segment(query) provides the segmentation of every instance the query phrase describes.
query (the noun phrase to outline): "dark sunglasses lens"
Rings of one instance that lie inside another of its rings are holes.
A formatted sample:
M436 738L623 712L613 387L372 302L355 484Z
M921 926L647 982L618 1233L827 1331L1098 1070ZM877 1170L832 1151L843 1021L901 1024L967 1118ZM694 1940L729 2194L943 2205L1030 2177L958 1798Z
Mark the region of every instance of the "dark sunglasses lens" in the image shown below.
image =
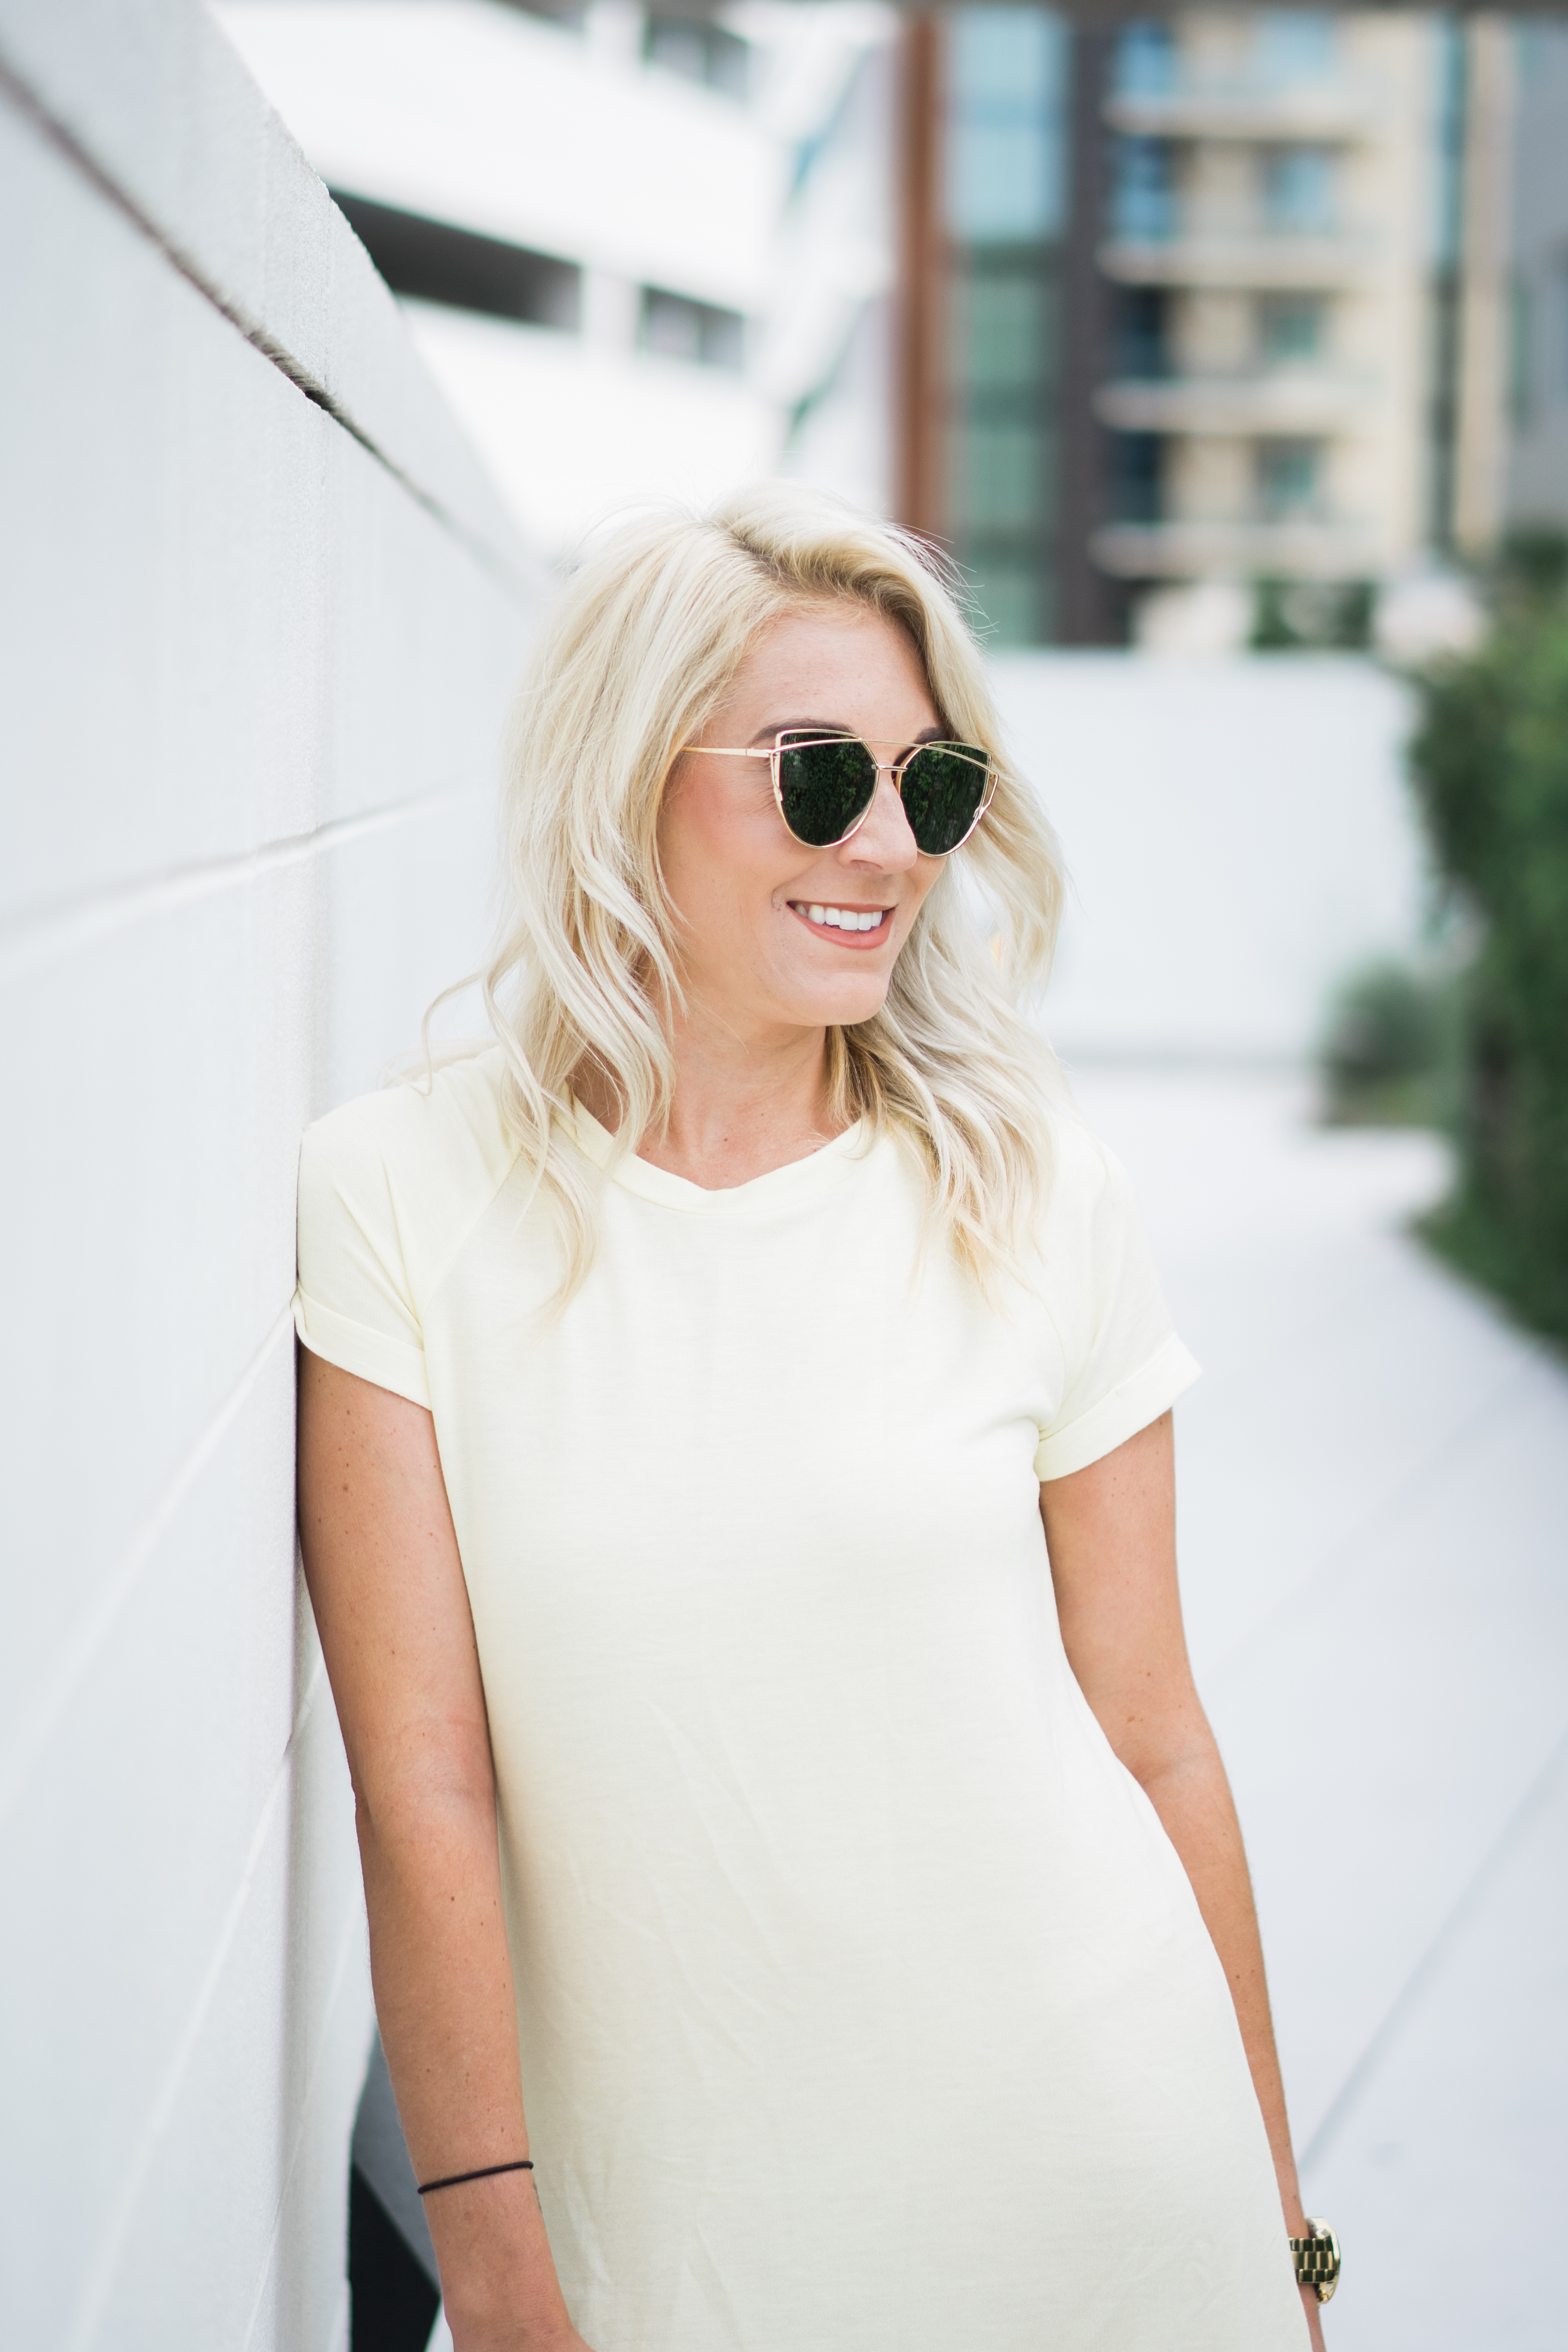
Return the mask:
M787 736L782 741L779 766L780 795L785 822L797 839L807 845L828 846L842 841L869 805L876 791L877 772L874 760L864 744L855 740L808 742L792 748Z
M924 746L916 752L903 774L901 789L905 812L919 850L929 856L946 855L961 844L973 828L987 793L990 765L984 751L966 746Z

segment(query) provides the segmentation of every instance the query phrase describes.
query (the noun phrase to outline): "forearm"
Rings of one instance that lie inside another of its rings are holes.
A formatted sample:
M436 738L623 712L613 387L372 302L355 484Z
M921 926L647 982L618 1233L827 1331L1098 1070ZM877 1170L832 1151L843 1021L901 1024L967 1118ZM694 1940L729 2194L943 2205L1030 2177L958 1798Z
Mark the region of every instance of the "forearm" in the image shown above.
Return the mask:
M1212 1738L1205 1738L1159 1769L1137 1773L1191 1879L1201 1912L1229 1983L1245 2047L1293 2228L1300 2218L1300 2207L1256 1913L1237 1818L1220 1756Z
M416 2175L422 2181L514 2161L530 2154L520 2078L511 1972L502 1916L493 1806L458 1802L388 1810L378 1819L362 1803L358 1822L370 1924L373 1979L384 2045ZM574 2342L529 2171L513 2171L434 2193L426 2203L458 2352L542 2352Z
M1041 1487L1041 1509L1064 1645L1078 1682L1117 1756L1149 1795L1192 1883L1201 1912L1227 1979L1276 2168L1285 2221L1291 2235L1300 2234L1302 2215L1271 2022L1257 1919L1237 1816L1221 1760L1193 1682L1182 1624L1174 1537L1174 1488L1171 1417L1167 1413L1102 1459ZM1321 2346L1316 2299L1304 2290L1312 2344Z
M1206 1727L1203 1737L1161 1768L1137 1773L1184 1866L1228 1982L1277 2175L1288 2234L1303 2235L1304 2220L1270 2011L1259 1931L1239 1824L1219 1751ZM1303 2290L1312 2344L1321 2346L1321 2323L1315 2295Z

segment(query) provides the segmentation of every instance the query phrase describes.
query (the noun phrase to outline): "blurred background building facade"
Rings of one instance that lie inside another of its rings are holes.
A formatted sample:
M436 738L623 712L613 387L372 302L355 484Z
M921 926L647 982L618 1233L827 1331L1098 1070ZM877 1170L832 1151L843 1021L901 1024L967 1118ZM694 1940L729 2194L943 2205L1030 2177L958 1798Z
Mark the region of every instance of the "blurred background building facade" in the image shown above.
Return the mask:
M601 514L632 499L661 494L701 502L757 472L796 469L876 509L889 504L887 358L895 271L889 179L898 16L880 6L753 0L715 15L643 7L626 0L523 7L491 0L226 0L216 12L406 308L415 338L532 543L549 557L563 557Z
M1189 11L1110 25L1027 7L980 8L921 18L906 36L905 267L918 286L904 310L901 503L906 518L954 547L1000 643L1148 644L1218 651L1249 643L1366 644L1384 602L1393 631L1421 604L1442 620L1427 576L1454 559L1484 557L1505 530L1568 517L1568 473L1552 456L1563 368L1550 343L1561 292L1561 142L1543 127L1561 117L1562 28L1396 12ZM1528 406L1520 375L1522 304L1537 326Z
M1517 31L1517 96L1509 193L1513 337L1506 511L1519 521L1568 523L1568 21L1524 23Z
M1466 632L1465 593L1444 576L1514 530L1568 520L1568 191L1560 135L1568 32L1552 22L1297 9L1078 16L1026 4L902 13L865 0L744 0L715 10L623 0L220 0L216 12L406 308L416 339L535 546L559 559L605 510L650 493L702 500L749 473L791 471L907 521L952 551L994 643L1234 649L1248 643L1354 646Z

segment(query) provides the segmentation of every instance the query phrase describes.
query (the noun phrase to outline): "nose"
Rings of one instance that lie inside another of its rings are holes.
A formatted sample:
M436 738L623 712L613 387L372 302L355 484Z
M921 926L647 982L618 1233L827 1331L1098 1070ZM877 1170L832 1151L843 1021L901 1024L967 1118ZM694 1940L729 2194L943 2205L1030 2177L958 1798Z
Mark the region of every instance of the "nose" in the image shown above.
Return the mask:
M891 763L879 763L877 788L872 805L857 832L839 848L838 856L844 864L882 873L904 872L914 865L920 855L898 788L896 770Z

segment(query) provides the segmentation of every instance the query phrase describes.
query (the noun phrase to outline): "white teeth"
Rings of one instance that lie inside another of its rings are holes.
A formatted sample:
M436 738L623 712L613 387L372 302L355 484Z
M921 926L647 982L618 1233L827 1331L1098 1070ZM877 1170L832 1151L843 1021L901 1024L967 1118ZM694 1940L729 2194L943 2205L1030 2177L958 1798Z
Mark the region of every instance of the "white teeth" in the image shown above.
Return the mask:
M813 903L803 908L812 923L820 927L839 929L848 931L864 932L879 928L885 918L885 910L862 910L842 909Z

